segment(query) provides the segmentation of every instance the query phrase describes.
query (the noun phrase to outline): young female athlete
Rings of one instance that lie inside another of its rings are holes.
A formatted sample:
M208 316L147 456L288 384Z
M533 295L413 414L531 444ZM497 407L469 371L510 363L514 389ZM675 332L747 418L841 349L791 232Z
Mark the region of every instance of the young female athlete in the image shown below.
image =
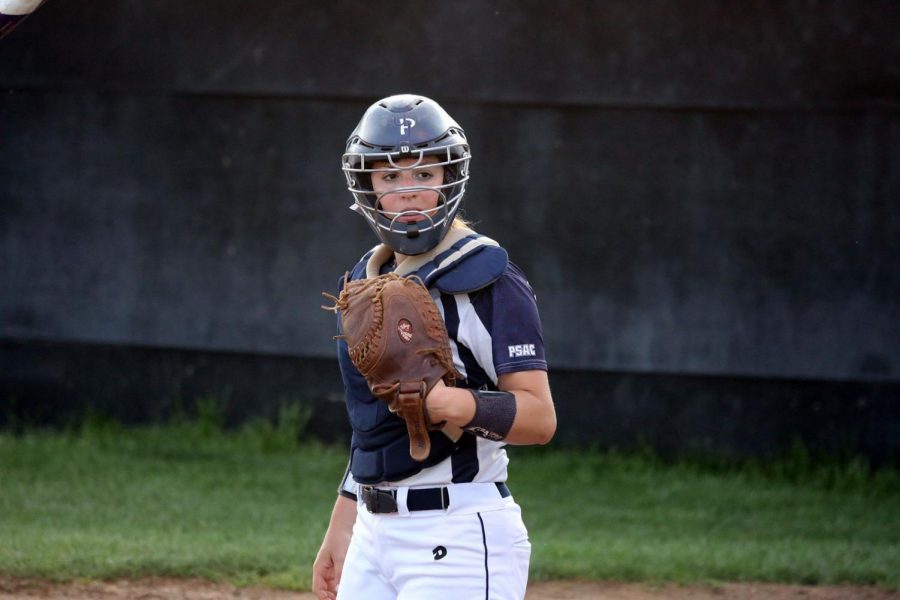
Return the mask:
M431 453L423 463L410 458L406 423L371 394L366 382L349 359L346 343L338 340L338 355L352 430L350 458L324 539L313 566L313 589L320 600L347 599L401 600L524 599L531 547L519 508L506 484L508 459L505 444L546 444L556 432L556 417L547 375L540 320L530 283L496 242L471 230L457 215L469 177L470 150L463 130L435 101L417 95L397 95L378 101L367 110L347 142L342 165L354 203L351 208L364 217L380 242L350 271L350 281L392 271L402 275L418 275L429 289L446 323L456 368L463 377L454 388L439 383L425 399L430 421L447 423L441 430L431 432Z

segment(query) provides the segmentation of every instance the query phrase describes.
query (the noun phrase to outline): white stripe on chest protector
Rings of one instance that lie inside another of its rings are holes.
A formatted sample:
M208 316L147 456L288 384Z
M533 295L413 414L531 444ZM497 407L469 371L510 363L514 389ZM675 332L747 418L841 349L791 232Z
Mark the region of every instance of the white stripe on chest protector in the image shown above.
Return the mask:
M457 335L458 340L470 349L479 365L485 372L494 384L498 383L493 358L493 350L492 337L478 316L467 294L459 294L454 296L459 317L459 327Z
M462 255L466 253L473 248L481 246L495 246L498 244L492 240L488 240L485 238L478 238L470 241L465 244L456 251L436 265L435 272L454 262Z

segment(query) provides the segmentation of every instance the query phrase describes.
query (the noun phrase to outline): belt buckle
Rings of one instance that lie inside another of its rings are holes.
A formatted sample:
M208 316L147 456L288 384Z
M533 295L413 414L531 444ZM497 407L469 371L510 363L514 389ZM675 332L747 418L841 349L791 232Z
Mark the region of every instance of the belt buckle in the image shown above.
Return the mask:
M391 491L383 490L370 486L363 486L363 500L368 511L372 514L381 514L398 512L398 509L395 496Z

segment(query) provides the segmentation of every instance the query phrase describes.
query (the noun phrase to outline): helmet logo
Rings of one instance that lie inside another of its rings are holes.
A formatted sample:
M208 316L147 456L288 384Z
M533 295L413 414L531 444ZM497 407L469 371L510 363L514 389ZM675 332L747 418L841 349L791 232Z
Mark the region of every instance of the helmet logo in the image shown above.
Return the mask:
M406 319L402 319L398 322L397 327L398 333L400 338L403 343L409 343L413 336L413 327L410 321Z
M416 121L411 118L400 118L399 121L400 135L406 135L407 130L410 129L416 125Z

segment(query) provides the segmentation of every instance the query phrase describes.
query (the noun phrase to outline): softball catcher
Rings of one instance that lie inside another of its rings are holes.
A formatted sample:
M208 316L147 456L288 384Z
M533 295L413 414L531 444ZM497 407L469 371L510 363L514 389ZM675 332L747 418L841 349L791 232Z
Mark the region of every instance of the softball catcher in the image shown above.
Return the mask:
M416 95L396 95L377 101L367 110L348 140L341 162L356 213L363 217L380 242L343 276L325 307L337 314L337 350L352 433L349 461L324 538L313 567L313 589L319 599L524 599L531 546L520 512L507 483L507 444L545 444L555 433L556 417L548 381L540 321L534 295L526 278L497 242L475 232L457 215L469 181L471 153L464 131L435 101Z

